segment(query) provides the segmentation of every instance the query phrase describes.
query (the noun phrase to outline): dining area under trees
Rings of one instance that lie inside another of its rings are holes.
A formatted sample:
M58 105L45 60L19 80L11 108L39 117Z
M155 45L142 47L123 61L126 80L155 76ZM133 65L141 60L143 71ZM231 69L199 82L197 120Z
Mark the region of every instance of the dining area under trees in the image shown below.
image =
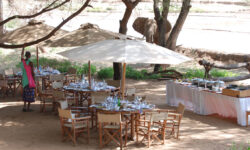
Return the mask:
M126 35L129 16L140 1L122 1L126 6L126 10L122 20L120 20L120 33L113 32L99 28L99 26L91 23L82 24L78 29L71 31L62 30L63 26L92 7L91 0L82 1L80 7L74 10L55 27L47 25L42 21L33 19L47 12L61 8L72 0L56 0L47 2L45 7L31 15L17 15L4 19L0 18L0 27L15 19L29 19L29 23L24 26L5 33L0 33L0 48L13 49L21 53L16 67L6 67L0 70L0 128L2 136L0 140L0 147L15 149L21 144L21 149L116 149L205 149L204 145L192 146L193 139L201 143L215 139L220 145L214 147L219 149L230 146L223 138L231 140L231 133L239 135L239 138L244 139L244 132L249 128L238 127L237 124L248 127L250 111L249 87L238 87L230 84L226 85L224 81L219 81L219 77L215 82L209 75L210 67L217 66L213 64L204 65L206 74L203 79L188 77L188 73L184 74L174 69L163 69L170 65L182 65L184 69L189 62L197 60L175 51L177 39L191 7L190 0L182 2L180 14L171 32L165 33L170 0L162 1L162 11L159 7L159 1L153 0L156 25L157 27L158 37L141 32L145 36L146 40L132 36ZM40 55L56 50L60 49L56 54L57 60L51 60ZM156 66L151 73L146 68L139 71L130 67L138 65ZM98 74L93 63L102 65L113 64L113 68L98 68ZM219 124L225 120L230 124L225 127ZM232 95L235 89L239 91L238 95ZM249 62L243 65L249 70ZM120 80L115 77L117 73L121 76ZM18 141L10 144L11 138ZM132 75L136 77L132 79L127 79ZM31 102L25 100L34 98ZM145 23L143 27L150 25ZM133 79L144 79L138 81Z
M25 52L25 47L36 44L36 65L34 66L34 74L33 76L36 101L39 101L40 113L51 112L59 117L62 139L62 141L71 141L73 145L77 145L79 136L86 138L86 144L90 143L90 135L94 132L98 132L99 146L101 149L107 145L114 144L122 149L126 147L130 140L142 143L147 142L147 147L150 147L151 143L155 140L164 145L166 136L179 139L179 129L185 106L181 104L176 110L158 109L155 104L148 103L145 95L137 95L136 88L127 88L125 80L126 72L126 63L175 64L190 60L189 58L161 47L135 39L131 37L99 29L89 24L83 26L79 31L70 33L75 36L81 31L87 30L83 35L87 35L87 38L78 39L78 46L85 45L81 40L85 40L87 46L98 45L88 51L84 51L85 47L81 47L80 52L86 52L72 57L66 56L69 60L81 62L83 60L88 60L88 70L87 74L77 74L77 69L72 67L64 72L62 72L49 66L43 66L39 65L39 51L44 52L43 45L51 44L58 42L52 40L64 35L66 35L63 44L67 41L71 46L75 46L71 38L66 37L71 35L64 31L61 31L49 41L43 44L37 44L44 40L54 33L64 24L71 19L65 19L58 27L54 28L45 25L41 22L33 20L25 27L13 31L1 37L2 46L15 48L22 47L21 60L23 55L27 56ZM2 72L0 77L0 88L2 97L7 98L15 95L18 88L23 95L26 89L22 85L24 77L24 70L15 70L11 68ZM91 77L91 66L90 61L105 62L123 62L122 80L107 80L99 81ZM88 6L88 0L78 12L68 18L72 17ZM51 31L49 35L43 34L50 29ZM121 45L112 50L112 45ZM42 11L48 11L50 5ZM31 107L29 103L28 111L32 111ZM99 43L97 41L103 41L107 43ZM10 45L4 43L16 43ZM86 59L82 57L89 55ZM133 50L138 50L135 54ZM22 110L26 113L26 108ZM21 36L26 34L28 36ZM25 69L26 65L23 63Z
M135 88L125 88L124 92L121 89L121 81L110 80L96 81L91 78L91 89L88 80L85 76L79 77L76 73L76 69L72 68L71 67L67 73L61 73L57 70L48 67L44 68L35 69L36 93L36 99L39 103L41 113L51 112L55 115L58 115L60 119L62 139L64 141L72 140L73 145L77 145L79 136L85 137L88 144L90 139L90 134L98 132L99 136L99 144L101 148L113 141L111 145L116 144L122 149L127 146L127 141L132 140L136 140L137 144L147 141L147 147L150 147L150 143L154 140L158 141L160 144L164 144L166 136L170 136L177 139L179 138L179 129L183 113L185 108L182 104L175 110L160 109L155 106L155 104L148 103L146 100L146 96L141 95L137 95ZM1 94L6 98L15 96L15 90L9 88L18 88L18 85L10 87L11 79L17 79L17 84L21 82L20 72L10 74L7 70L1 81L6 81L7 85L6 89L1 87ZM13 95L9 95L6 91L14 93ZM157 136L161 134L161 138Z

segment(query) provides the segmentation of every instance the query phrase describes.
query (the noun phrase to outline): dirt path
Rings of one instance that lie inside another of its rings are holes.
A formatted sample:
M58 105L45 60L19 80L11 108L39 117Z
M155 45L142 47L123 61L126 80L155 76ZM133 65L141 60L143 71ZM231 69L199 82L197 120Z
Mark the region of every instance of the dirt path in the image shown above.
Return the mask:
M63 150L73 149L77 150L88 149L90 150L95 149L99 149L98 144L98 134L96 130L92 129L91 134L90 144L86 144L84 139L79 139L78 145L74 147L71 142L61 142L61 133L59 120L60 119L49 110L45 113L39 113L39 103L37 102L32 106L35 111L33 112L21 112L22 102L18 102L16 98L10 98L12 97L6 99L0 98L0 149L17 150L46 150L44 149ZM171 139L167 139L165 146L155 143L148 149L157 149L180 150L186 149L187 150L228 150L235 142L238 147L242 145L246 146L250 139L250 128L238 126L235 120L224 119L212 116L201 116L185 110L185 112L180 133L181 133L180 140ZM126 84L130 87L136 87L139 94L143 95L147 95L147 102L154 103L161 108L169 108L165 103L166 99L165 90L165 81L140 81L128 80ZM136 146L135 142L129 141L127 149L146 149L145 145ZM110 145L104 149L119 149L114 146Z

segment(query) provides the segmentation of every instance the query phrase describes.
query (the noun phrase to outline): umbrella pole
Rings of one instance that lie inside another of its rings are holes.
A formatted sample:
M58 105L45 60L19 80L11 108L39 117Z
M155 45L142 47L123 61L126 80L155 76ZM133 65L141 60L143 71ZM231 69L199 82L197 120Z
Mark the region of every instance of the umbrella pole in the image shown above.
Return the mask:
M89 85L90 90L91 88L91 65L89 60L88 63L88 75Z
M39 57L38 46L36 46L36 51L37 63L37 70L39 70Z
M126 73L126 63L123 63L123 67L122 78L122 99L124 99L124 97L125 91L124 93L125 89L125 85Z

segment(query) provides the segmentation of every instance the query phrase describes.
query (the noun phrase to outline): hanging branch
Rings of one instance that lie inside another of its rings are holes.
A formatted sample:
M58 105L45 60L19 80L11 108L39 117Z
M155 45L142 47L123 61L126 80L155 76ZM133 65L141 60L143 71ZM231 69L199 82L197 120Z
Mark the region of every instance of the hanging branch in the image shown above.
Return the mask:
M0 47L5 48L21 48L37 44L40 42L44 41L48 39L56 33L61 27L72 19L76 16L80 14L85 8L89 6L91 7L93 7L87 4L92 0L86 0L86 1L83 6L74 13L67 18L63 21L55 28L47 35L41 38L31 42L20 44L14 45L10 45L2 43L0 43Z
M71 0L66 0L59 4L51 8L50 7L54 5L58 0L53 1L50 5L49 5L43 9L39 12L35 14L31 15L15 15L4 20L0 22L0 26L1 26L10 21L10 20L17 19L17 18L20 19L27 19L36 17L44 13L55 9L60 7L70 1Z

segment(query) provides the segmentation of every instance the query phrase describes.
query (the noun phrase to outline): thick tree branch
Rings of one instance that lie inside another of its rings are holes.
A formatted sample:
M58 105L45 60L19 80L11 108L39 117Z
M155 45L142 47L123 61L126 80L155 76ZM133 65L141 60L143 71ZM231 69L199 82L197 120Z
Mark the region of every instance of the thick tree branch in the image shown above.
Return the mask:
M209 62L205 60L201 60L200 59L199 64L204 66L205 70L205 78L209 77L210 79L209 71L213 68L215 68L229 70L242 68L246 68L249 72L250 73L250 62L248 63L231 64L229 65L219 65L212 63ZM227 82L237 81L242 80L248 79L250 78L250 74L247 75L246 75L234 77L213 78L213 79L220 80Z
M220 65L208 62L209 61L204 60L200 60L199 63L199 64L204 66L205 65L220 69L231 70L233 69L246 68L249 66L249 63L242 63L236 64L224 65Z
M67 18L63 21L55 28L47 35L41 38L31 42L21 44L13 45L9 45L2 43L0 43L0 47L5 48L20 48L29 46L37 44L40 42L44 41L48 39L52 36L65 24L79 14L87 7L89 6L88 3L92 0L86 0L86 1L83 6L74 13Z
M153 6L154 8L155 19L158 23L158 19L159 21L161 17L159 6L159 0L155 0L152 2L154 2Z
M50 7L54 5L58 0L53 1L50 5L49 5L37 13L32 15L15 15L4 20L0 22L0 26L1 26L10 21L10 20L17 19L17 18L20 19L27 19L36 17L44 13L58 8L70 1L71 0L66 0L59 4L51 8Z
M137 0L133 2L130 0L122 0L122 2L126 5L126 9L123 17L121 21L120 19L120 24L119 33L126 34L127 30L127 24L129 19L131 15L133 10L141 0Z
M168 13L169 12L170 0L164 0L162 1L162 5L163 9L161 13L159 7L159 0L154 0L154 8L155 20L157 24L157 29L158 33L157 34L159 38L158 44L163 47L167 46L166 45L167 33L166 35L167 31L167 21L168 23L167 19ZM159 64L156 64L154 68L154 72L157 72L159 70L160 66Z
M163 0L163 4L162 2L163 6L163 8L162 15L163 19L167 19L169 11L170 4L170 0Z
M166 46L168 48L172 50L175 50L176 49L176 45L177 39L182 28L186 19L188 14L191 7L191 0L183 0L181 11L175 24L167 41Z

